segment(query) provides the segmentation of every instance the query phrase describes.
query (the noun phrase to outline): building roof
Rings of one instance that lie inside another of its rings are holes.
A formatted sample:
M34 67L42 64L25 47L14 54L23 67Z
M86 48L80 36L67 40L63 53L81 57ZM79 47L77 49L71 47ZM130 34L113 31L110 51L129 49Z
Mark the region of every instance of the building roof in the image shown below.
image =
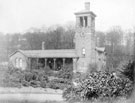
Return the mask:
M19 50L14 53L11 55L10 56L14 55L16 52L20 52L27 57L31 57L36 58L36 57L41 58L46 58L44 57L49 58L71 58L78 57L76 53L75 49L61 49L57 50Z

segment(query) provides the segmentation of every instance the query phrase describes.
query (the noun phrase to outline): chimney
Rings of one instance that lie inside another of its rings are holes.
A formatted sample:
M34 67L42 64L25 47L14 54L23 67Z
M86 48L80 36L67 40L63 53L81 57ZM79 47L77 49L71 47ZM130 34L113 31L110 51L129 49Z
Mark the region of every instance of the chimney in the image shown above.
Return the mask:
M85 10L90 11L90 2L85 2Z
M45 50L45 42L43 40L42 45L42 50Z

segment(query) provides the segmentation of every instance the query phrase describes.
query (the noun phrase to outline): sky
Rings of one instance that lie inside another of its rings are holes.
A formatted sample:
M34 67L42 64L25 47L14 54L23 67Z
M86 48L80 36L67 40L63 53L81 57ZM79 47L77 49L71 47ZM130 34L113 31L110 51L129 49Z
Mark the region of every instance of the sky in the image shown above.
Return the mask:
M58 24L63 25L69 22L75 22L75 17L74 13L76 12L84 9L84 3L89 1L90 3L90 10L94 12L97 15L96 20L96 30L102 31L106 31L110 29L111 27L116 26L121 26L123 30L132 29L135 27L135 0L0 0L0 32L5 33L10 33L23 32L27 30L32 27L38 27L36 28L44 27L42 26L47 27Z

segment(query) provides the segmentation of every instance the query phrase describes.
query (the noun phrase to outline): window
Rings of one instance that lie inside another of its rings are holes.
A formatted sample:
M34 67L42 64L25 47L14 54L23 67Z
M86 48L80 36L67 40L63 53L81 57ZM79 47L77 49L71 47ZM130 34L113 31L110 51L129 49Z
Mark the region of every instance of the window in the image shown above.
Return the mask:
M82 51L83 56L85 56L85 48L83 48Z
M22 58L16 58L15 61L15 67L18 68L22 68L23 66L23 62Z
M22 68L23 66L22 59L20 57L19 63L19 67Z
M15 60L15 64L16 68L19 68L19 58L16 58Z
M85 15L84 19L85 23L85 27L89 26L88 25L87 15L86 17Z
M80 17L80 27L87 27L88 25L88 17L86 16L82 17Z
M80 17L80 27L83 27L83 17Z

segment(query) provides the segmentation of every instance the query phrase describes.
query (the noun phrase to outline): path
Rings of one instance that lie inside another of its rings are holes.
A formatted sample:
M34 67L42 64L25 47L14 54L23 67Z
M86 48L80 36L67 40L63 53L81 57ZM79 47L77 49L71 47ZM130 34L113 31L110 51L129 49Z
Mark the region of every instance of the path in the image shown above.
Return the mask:
M40 102L49 101L63 101L62 95L62 91L58 90L46 89L46 90L39 88L20 88L22 89L16 88L0 88L0 102L1 103L1 101L7 101L5 100L12 101L20 101L22 103L26 103L21 101L37 102L40 103ZM6 103L8 102L3 102Z
M55 94L21 94L17 93L15 94L0 94L0 101L12 100L13 101L31 101L35 102L35 101L39 102L50 101L63 101L62 96L63 95Z

